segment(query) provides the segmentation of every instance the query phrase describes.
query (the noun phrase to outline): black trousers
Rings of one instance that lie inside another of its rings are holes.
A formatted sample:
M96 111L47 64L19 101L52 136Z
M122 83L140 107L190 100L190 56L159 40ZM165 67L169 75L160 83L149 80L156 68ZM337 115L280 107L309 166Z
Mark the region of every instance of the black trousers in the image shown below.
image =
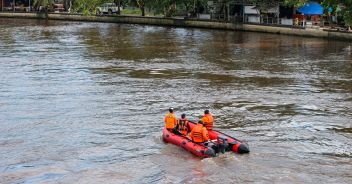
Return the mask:
M172 133L173 133L177 135L181 135L183 134L174 128L167 128L167 130L171 132Z

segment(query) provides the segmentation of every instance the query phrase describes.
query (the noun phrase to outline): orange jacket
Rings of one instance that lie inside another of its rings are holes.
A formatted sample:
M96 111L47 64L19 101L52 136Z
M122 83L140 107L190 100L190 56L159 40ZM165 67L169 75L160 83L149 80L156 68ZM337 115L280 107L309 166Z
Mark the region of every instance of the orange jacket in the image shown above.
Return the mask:
M192 130L190 134L190 137L193 141L198 143L208 141L209 139L208 132L206 128L201 124L197 124Z
M186 119L179 119L177 122L177 126L179 133L180 131L183 135L187 135L188 132L189 134L189 127L188 120Z
M213 128L214 119L212 115L210 114L205 114L201 120L205 123L205 128L206 126L207 130L212 130Z
M165 121L165 126L167 129L171 129L175 127L177 123L177 117L173 114L175 113L170 113L166 115L165 118L164 123Z

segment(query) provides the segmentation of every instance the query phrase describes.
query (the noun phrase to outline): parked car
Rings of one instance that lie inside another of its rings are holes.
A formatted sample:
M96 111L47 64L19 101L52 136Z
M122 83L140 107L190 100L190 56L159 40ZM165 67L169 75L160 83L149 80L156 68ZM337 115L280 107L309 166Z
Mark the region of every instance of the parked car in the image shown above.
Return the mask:
M115 13L115 15L118 11L118 5L117 7L115 3L105 3L100 6L96 8L98 9L96 10L97 14L101 15L104 14L111 14Z

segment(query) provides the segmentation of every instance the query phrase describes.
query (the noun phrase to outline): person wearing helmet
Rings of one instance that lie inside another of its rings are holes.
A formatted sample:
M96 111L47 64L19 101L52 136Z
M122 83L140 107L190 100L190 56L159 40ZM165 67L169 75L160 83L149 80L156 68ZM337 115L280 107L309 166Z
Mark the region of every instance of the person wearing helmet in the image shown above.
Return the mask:
M175 116L173 108L169 108L169 113L165 116L164 120L165 124L165 128L169 130L171 132L173 132L173 130L175 127L177 123L177 117Z
M197 125L194 127L193 128L190 134L190 137L192 141L198 143L202 143L208 141L209 141L209 137L207 129L204 127L204 123L202 121L198 121Z
M209 110L205 110L204 113L204 115L202 119L201 119L204 123L207 130L211 130L213 129L214 119L212 115L210 114Z
M176 130L182 134L182 135L186 135L190 132L190 128L187 118L186 120L186 115L184 114L182 114L180 119L177 121Z

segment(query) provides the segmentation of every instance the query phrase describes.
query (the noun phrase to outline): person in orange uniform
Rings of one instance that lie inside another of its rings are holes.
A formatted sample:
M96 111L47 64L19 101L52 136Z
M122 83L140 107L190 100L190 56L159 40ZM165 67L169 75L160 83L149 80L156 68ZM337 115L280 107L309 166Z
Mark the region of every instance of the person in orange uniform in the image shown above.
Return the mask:
M205 110L204 113L204 115L202 119L201 119L204 123L207 130L211 130L213 129L214 119L212 115L210 114L209 110Z
M175 127L177 123L177 117L175 116L173 108L169 108L169 113L166 115L164 120L166 129L167 129L171 132L173 132L173 130Z
M197 143L202 143L208 141L209 141L208 131L207 130L204 126L204 123L201 121L199 121L195 127L194 126L190 134L190 136L191 140Z
M176 130L177 129L182 135L186 135L190 132L190 128L187 118L186 120L186 115L184 114L182 114L180 119L177 122Z

